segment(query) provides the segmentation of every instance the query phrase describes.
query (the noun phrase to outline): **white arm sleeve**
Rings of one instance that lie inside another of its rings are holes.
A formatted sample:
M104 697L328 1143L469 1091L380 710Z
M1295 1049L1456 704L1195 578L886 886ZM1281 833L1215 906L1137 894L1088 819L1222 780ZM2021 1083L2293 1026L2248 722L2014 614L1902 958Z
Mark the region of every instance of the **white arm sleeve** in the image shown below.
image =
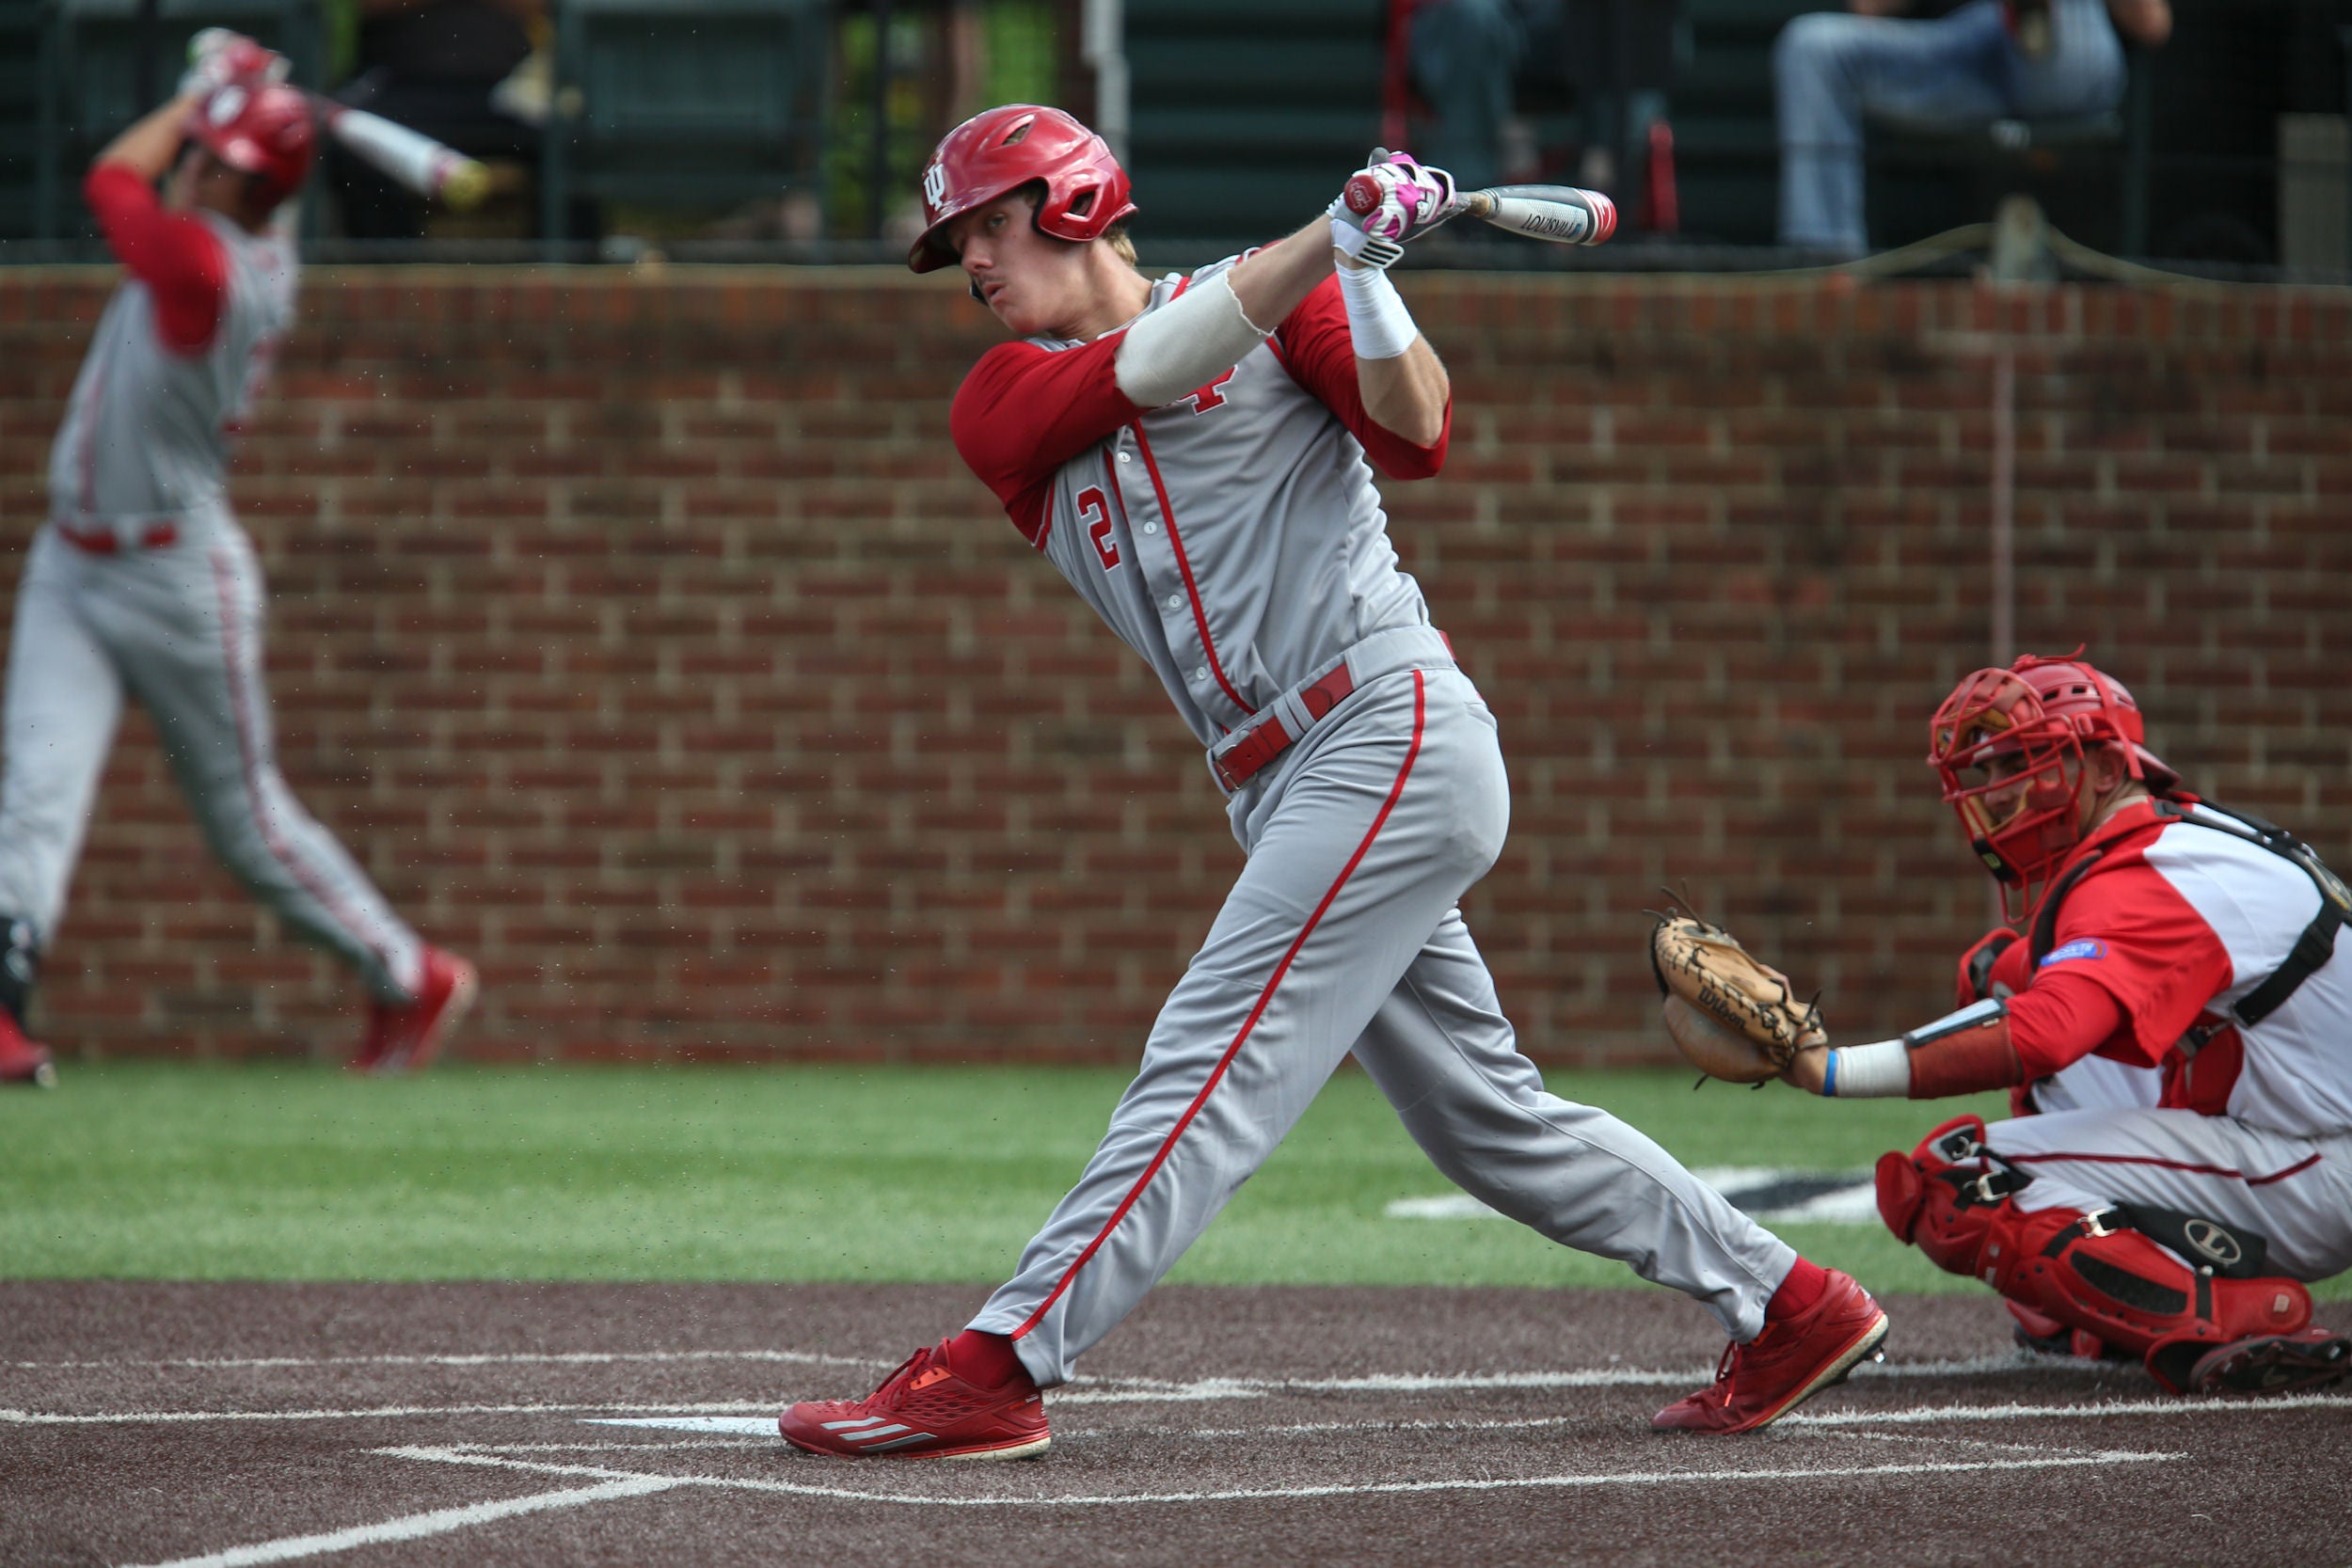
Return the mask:
M1223 273L1144 316L1128 329L1115 355L1115 379L1120 390L1141 408L1158 408L1194 392L1229 370L1271 334L1249 322Z

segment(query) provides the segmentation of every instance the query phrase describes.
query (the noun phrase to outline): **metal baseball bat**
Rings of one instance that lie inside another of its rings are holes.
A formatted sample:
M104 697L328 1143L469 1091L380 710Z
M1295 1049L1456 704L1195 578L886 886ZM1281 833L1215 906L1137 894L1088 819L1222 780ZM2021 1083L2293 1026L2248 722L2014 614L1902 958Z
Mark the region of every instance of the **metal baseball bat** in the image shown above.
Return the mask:
M477 205L487 193L490 179L485 166L416 131L363 110L348 107L316 93L307 94L321 123L340 143L404 186L459 211Z
M1616 225L1616 212L1611 198L1597 192L1559 185L1525 184L1480 189L1458 194L1453 205L1456 211L1503 230L1551 243L1579 245L1597 245L1613 237Z
M1601 193L1560 185L1521 184L1458 192L1438 222L1467 214L1503 230L1551 243L1582 245L1600 245L1613 234L1617 217L1612 199ZM1350 210L1360 215L1372 213L1384 196L1379 182L1369 173L1359 173L1346 185L1343 197Z

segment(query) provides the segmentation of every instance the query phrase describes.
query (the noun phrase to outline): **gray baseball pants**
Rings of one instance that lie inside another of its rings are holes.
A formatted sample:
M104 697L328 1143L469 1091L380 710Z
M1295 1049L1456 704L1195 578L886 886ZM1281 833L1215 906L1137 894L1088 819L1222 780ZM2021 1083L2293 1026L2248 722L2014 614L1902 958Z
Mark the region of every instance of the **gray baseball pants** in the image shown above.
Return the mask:
M1495 723L1467 676L1449 666L1391 673L1358 689L1233 799L1233 818L1248 859L1206 940L1155 1021L1139 1068L1085 1173L970 1326L1008 1336L1041 1387L1067 1382L1076 1358L1123 1319L1288 1133L1339 1062L1352 1052L1439 1170L1476 1197L1561 1243L1613 1259L1701 1302L1736 1339L1752 1338L1796 1255L1640 1133L1605 1112L1555 1098L1521 1053L1456 903L1500 854L1508 821L1508 790Z
M29 921L42 944L54 935L126 695L149 712L179 784L216 855L243 885L306 939L345 959L378 1001L405 1002L419 974L421 942L332 835L298 805L278 771L262 664L263 583L248 541L225 512L175 519L176 539L162 547L143 547L136 526L119 526L118 549L93 554L45 528L37 535L19 588L6 689L4 768L0 768L0 911Z

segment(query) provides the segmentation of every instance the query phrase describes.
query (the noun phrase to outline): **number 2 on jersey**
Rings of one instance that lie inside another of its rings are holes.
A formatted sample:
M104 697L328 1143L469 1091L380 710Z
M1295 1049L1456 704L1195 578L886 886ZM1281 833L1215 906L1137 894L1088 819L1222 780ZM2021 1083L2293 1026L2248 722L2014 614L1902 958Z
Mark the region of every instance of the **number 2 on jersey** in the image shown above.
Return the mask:
M1112 536L1112 523L1104 492L1100 487L1090 486L1079 492L1075 501L1078 514L1106 572L1120 565L1120 556Z

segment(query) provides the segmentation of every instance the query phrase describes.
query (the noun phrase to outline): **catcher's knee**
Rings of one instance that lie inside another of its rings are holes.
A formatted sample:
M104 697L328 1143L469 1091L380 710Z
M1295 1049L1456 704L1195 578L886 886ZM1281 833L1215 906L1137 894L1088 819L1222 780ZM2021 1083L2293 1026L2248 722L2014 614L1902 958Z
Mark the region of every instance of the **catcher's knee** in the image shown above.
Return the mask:
M1931 1243L1979 1227L1960 1222L1974 1211L1979 1223L1989 1215L1989 1206L2010 1189L2003 1184L1997 1192L1985 1190L1980 1180L1989 1168L1981 1154L1987 1128L1980 1118L1972 1115L1954 1117L1929 1132L1909 1155L1892 1150L1880 1158L1875 1170L1876 1201L1883 1222L1899 1240L1918 1245L1951 1273L1975 1274L1974 1255L1956 1264L1936 1254L1951 1248ZM1933 1213L1924 1241L1920 1225Z

